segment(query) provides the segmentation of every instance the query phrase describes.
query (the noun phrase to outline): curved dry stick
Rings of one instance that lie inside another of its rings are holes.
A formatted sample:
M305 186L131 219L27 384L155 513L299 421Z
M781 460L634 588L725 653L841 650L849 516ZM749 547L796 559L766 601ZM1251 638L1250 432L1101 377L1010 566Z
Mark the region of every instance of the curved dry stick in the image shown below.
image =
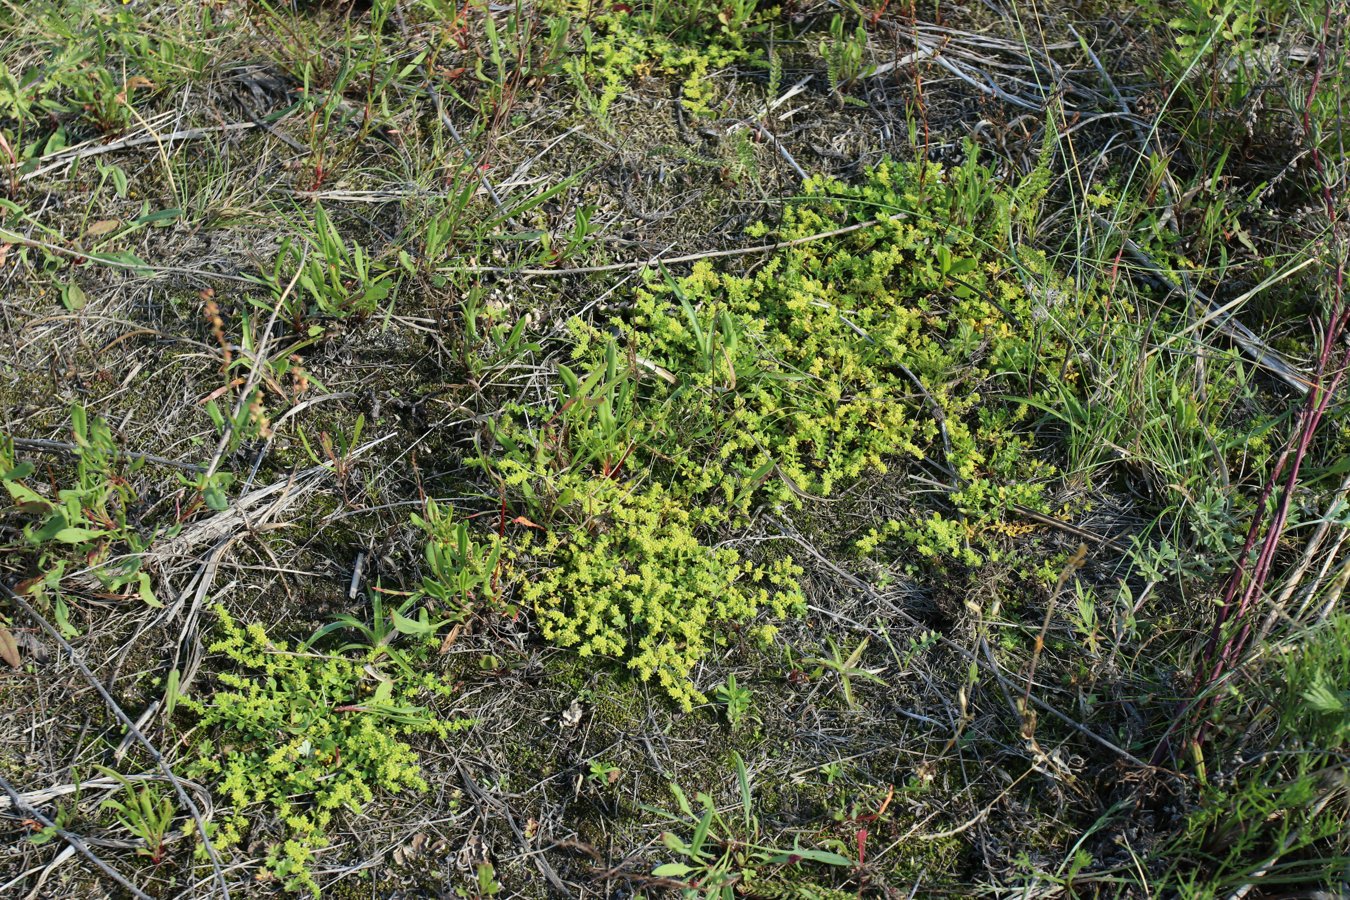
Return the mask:
M51 828L73 848L87 859L101 871L139 900L153 900L150 896L142 891L93 852L80 836L61 828L38 810L24 802L18 792L4 777L0 775L0 787L9 797L13 808L47 828Z
M223 898L229 900L229 891L218 854L207 834L205 818L180 781L167 764L158 750L143 734L93 673L79 657L74 648L47 619L7 585L0 584L0 592L32 619L55 641L63 648L72 663L95 689L118 721L122 723L142 746L172 785L178 798L190 812L210 861Z
M10 439L15 448L37 452L74 455L80 448L77 444L62 441L32 438L14 437ZM199 473L205 471L204 467L151 454L133 451L119 450L120 455L154 464L194 473Z

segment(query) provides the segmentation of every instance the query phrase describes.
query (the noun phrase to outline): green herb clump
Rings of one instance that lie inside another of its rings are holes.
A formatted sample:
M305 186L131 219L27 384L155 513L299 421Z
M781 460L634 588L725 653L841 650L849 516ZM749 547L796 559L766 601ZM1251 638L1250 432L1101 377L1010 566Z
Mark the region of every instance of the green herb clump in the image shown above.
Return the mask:
M1014 212L1035 199L994 185L991 171L973 162L950 172L932 164L883 163L858 187L819 177L805 184L805 201L788 209L774 238L800 242L749 274L721 271L701 262L688 277L653 279L639 293L632 319L617 323L635 354L676 375L677 385L654 384L654 394L680 407L682 426L661 450L676 462L693 492L718 491L745 512L754 499L800 504L803 494L826 495L866 472L886 471L897 459L934 460L959 484L955 505L983 518L996 518L1014 503L1036 504L1051 467L1031 454L1024 406L986 404L986 395L1023 387L1030 369L1057 366L1073 377L1076 363L1042 323L1046 303L1076 303L1083 318L1099 321L1097 310L1058 285L1043 257L1014 243ZM818 240L810 237L855 226L851 233ZM751 234L765 238L771 231L761 224Z
M216 609L222 636L208 648L233 662L239 671L218 673L218 689L203 698L183 697L177 705L191 713L210 738L197 740L185 774L213 781L232 808L212 837L218 847L239 844L250 826L270 814L279 820L283 838L269 848L265 868L289 890L307 890L318 896L318 886L309 870L315 851L328 843L325 834L336 811L358 812L374 798L374 791L426 790L415 752L400 736L416 733L446 735L470 726L470 720L440 721L416 702L421 693L446 694L450 688L430 673L415 677L399 668L372 678L365 659L295 651L270 639L259 623L240 627L222 607Z
M1344 761L1350 746L1350 615L1335 615L1288 638L1285 652L1275 659L1257 659L1243 686L1231 688L1223 707L1215 707L1207 724L1218 733L1237 711L1263 711L1243 736L1249 744L1231 760L1214 750L1196 760L1217 769L1202 786L1200 800L1186 814L1164 857L1169 863L1166 882L1185 885L1189 896L1223 896L1250 883L1253 870L1277 860L1282 883L1313 882L1322 877L1329 860L1341 861L1347 826L1345 805L1334 801L1344 792ZM1249 746L1278 747L1278 752L1252 753Z
M715 542L720 532L764 504L800 505L805 497L829 495L869 474L920 461L952 487L943 513L926 508L864 539L871 551L896 538L923 558L944 558L971 565L1013 528L1009 515L1018 504L1049 510L1041 488L1055 470L1032 452L1028 405L1009 395L1031 391L1032 373L1051 366L1063 378L1074 379L1078 361L1046 324L1048 304L1100 326L1103 313L1057 280L1042 256L1019 246L1014 231L1045 188L1042 179L1009 190L972 153L966 165L950 171L929 163L883 163L856 187L825 178L811 179L772 237L790 245L756 269L732 272L701 261L684 278L651 272L630 313L603 323L572 322L574 369L561 365L555 395L541 408L514 408L495 427L502 453L482 460L504 487L518 493L547 537L516 548L516 573L532 571L523 589L548 639L583 653L617 657L645 679L653 677L684 707L704 698L689 679L698 660L765 609L782 616L803 606L791 559L755 566ZM751 236L768 239L772 231L761 224Z
M150 574L141 570L140 555L156 539L175 535L180 526L153 530L129 514L141 502L133 485L146 464L143 459L121 453L108 422L98 415L91 418L83 405L76 403L70 407L70 432L74 442L70 452L76 462L66 481L57 482L49 476L47 488L39 480L29 481L38 470L31 461L16 461L13 446L0 435L0 485L17 512L31 520L21 526L22 544L14 550L25 555L38 575L29 585L29 592L42 608L50 608L59 628L68 638L77 634L61 582L77 569L89 571L110 594L138 598L151 608L163 606L153 592ZM54 500L40 490L55 494Z
M730 16L723 10L709 10L707 15L688 14L676 23L651 13L612 12L599 16L581 32L584 52L568 63L569 72L596 114L603 117L617 98L629 90L637 78L658 74L679 79L681 103L693 115L713 115L718 94L709 79L711 72L731 65L759 60L763 54L744 45L745 34L759 30L756 0L741 0L726 8L735 10Z
M523 597L533 605L546 638L563 647L575 647L581 655L620 657L644 681L655 677L664 690L686 710L707 698L691 682L692 668L715 646L726 644L729 631L752 621L764 608L781 618L805 607L796 579L802 571L785 558L761 566L741 559L735 549L710 547L699 537L698 515L661 485L589 479L587 483L576 475L565 478L572 500L560 513L578 522L571 528L554 528L535 553L548 564L523 587Z

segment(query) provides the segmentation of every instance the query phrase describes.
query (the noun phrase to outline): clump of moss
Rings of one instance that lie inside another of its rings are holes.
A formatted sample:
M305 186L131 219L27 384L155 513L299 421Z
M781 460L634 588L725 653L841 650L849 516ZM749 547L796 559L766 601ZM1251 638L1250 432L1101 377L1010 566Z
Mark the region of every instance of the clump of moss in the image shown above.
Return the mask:
M713 115L717 94L709 79L710 73L726 66L756 62L763 54L743 43L746 34L757 30L761 15L754 0L741 1L731 16L723 9L710 9L701 15L696 8L705 5L695 1L678 22L667 21L653 12L616 11L600 15L582 30L583 52L567 64L575 83L590 97L590 105L597 114L604 117L612 103L640 77L658 75L679 79L681 100L686 110L695 115Z
M662 452L676 462L691 492L717 491L745 512L753 499L800 504L804 494L826 495L867 471L885 471L896 459L932 460L948 470L962 488L952 497L955 507L976 518L996 519L1015 503L1039 504L1039 482L1054 471L1030 452L1025 406L987 404L987 395L1021 385L1028 370L1055 366L1072 372L1076 363L1042 326L1045 302L1071 302L1041 256L1014 243L1012 223L1019 206L1035 198L994 185L990 171L974 162L951 172L932 164L883 163L858 187L819 177L805 184L806 201L787 210L774 238L800 242L749 275L718 271L705 262L686 277L654 279L639 293L633 318L616 324L636 355L676 375L676 385L654 384L653 394L682 410ZM817 240L812 237L852 227L852 233ZM1088 301L1078 311L1091 321L1097 314ZM768 226L757 226L751 235L768 237Z
M774 237L790 246L749 274L698 263L685 277L650 273L629 315L601 324L572 323L574 370L561 366L555 396L544 409L514 409L496 425L503 453L483 463L519 495L548 535L517 554L518 571L536 570L523 589L548 639L586 653L620 658L644 678L656 677L682 706L703 697L688 679L699 659L766 608L781 617L802 605L791 560L756 567L714 543L720 531L762 504L799 504L906 461L925 461L954 484L946 509L885 526L865 540L870 551L895 538L924 557L974 564L1005 530L1015 504L1048 508L1041 486L1055 470L1031 452L1026 405L1005 398L1013 391L1029 391L1030 373L1049 367L1071 379L1078 361L1044 324L1047 304L1077 305L1071 312L1092 327L1103 316L1089 297L1076 297L1055 279L1043 257L1018 245L1013 232L1045 186L1037 179L1006 189L972 155L966 165L950 171L928 163L883 163L857 186L819 177L806 182L804 201L788 209ZM751 236L768 239L772 230L761 224Z
M552 530L535 552L550 563L522 589L524 598L533 605L546 638L563 647L575 647L581 655L619 657L644 680L654 678L685 710L706 699L691 682L692 668L715 646L726 642L729 629L752 621L765 608L780 618L803 608L804 602L796 580L801 571L785 558L761 566L742 559L734 549L707 546L696 531L698 516L660 484L645 485L635 481L588 480L572 474L564 480L574 499L562 513L580 523L572 528Z
M268 849L265 868L289 890L308 890L317 896L319 887L308 870L315 851L327 844L326 832L337 810L359 811L374 799L374 791L426 790L415 751L400 737L417 732L444 736L470 726L470 720L440 721L416 702L424 692L445 694L450 688L430 673L414 677L400 667L375 680L369 673L372 660L297 651L270 639L260 624L238 625L222 607L217 609L221 636L208 650L224 655L238 670L218 673L218 689L203 698L185 697L178 702L209 736L195 741L186 775L213 781L233 809L218 825L212 840L222 848L240 843L250 826L274 815L285 837Z

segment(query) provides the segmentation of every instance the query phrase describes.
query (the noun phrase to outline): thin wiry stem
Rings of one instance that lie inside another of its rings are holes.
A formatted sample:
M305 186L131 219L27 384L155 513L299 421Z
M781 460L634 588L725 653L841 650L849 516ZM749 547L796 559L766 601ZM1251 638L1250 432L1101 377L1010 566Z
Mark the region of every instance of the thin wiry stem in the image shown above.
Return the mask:
M1279 456L1259 496L1255 514L1233 570L1226 583L1215 621L1210 630L1191 691L1195 696L1240 668L1252 628L1251 614L1258 598L1264 593L1288 519L1300 472L1321 422L1350 368L1350 347L1339 349L1350 323L1350 308L1346 305L1344 287L1346 259L1343 249L1334 245L1330 248L1335 258L1328 311L1313 327L1321 336L1321 346L1311 384L1290 439ZM1312 108L1326 70L1333 8L1329 6L1324 17L1316 65L1302 112L1304 134L1312 141L1309 153L1316 174L1332 241L1336 241L1341 217L1313 127ZM1170 752L1170 739L1185 717L1196 723L1188 738L1197 746L1202 746L1210 725L1204 714L1212 701L1202 697L1181 712L1156 748L1153 761L1156 765ZM1264 514L1278 488L1278 500L1269 515ZM1238 623L1235 632L1230 633L1230 623ZM1251 555L1260 543L1254 563Z

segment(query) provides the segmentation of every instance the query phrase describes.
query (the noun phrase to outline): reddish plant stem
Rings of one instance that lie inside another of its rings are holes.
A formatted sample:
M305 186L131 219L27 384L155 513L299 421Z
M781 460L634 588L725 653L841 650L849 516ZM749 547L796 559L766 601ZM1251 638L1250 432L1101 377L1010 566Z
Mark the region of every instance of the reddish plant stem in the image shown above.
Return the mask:
M1338 357L1337 351L1350 325L1350 312L1345 303L1345 253L1335 252L1335 271L1332 283L1330 308L1321 322L1322 343L1311 388L1301 409L1292 434L1263 487L1246 539L1224 590L1219 611L1208 637L1192 690L1194 696L1240 668L1250 635L1252 607L1264 592L1288 518L1301 469L1319 425L1350 368L1350 346ZM1340 216L1312 126L1311 114L1326 67L1332 12L1329 6L1323 23L1317 63L1302 112L1303 133L1311 139L1310 155L1319 181L1332 242L1336 242ZM1205 714L1212 701L1204 697L1195 701L1175 719L1155 751L1153 762L1159 765L1169 750L1169 738L1188 715L1196 723L1190 737L1195 746L1202 746L1210 724ZM1267 517L1266 508L1277 487L1281 492L1273 512ZM1249 574L1248 564L1259 539L1261 547ZM1240 623L1236 632L1223 639L1230 622Z

